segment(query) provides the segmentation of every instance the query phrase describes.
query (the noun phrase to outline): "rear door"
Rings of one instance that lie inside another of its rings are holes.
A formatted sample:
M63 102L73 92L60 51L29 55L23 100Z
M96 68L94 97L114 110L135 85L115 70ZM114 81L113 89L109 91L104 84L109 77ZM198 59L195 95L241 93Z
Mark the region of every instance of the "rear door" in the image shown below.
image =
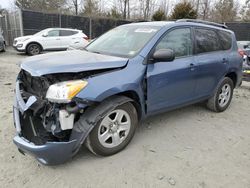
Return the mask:
M176 107L190 101L194 98L194 92L196 83L195 79L196 71L195 61L193 55L193 50L192 35L191 28L187 27L183 28L177 28L166 33L157 45L154 51L161 49L172 49L175 53L175 60L171 62L157 62L153 64L148 64L147 73L147 108L149 114L155 113L161 111L163 111L172 107Z
M68 45L74 41L79 40L78 38L77 40L77 37L78 31L68 30L60 30L60 31L61 47L66 49L67 48L70 46Z
M207 28L203 28L199 27L200 28L195 28L195 60L197 64L198 68L197 75L197 85L195 93L197 97L203 97L211 95L221 79L227 71L228 67L229 59L228 54L223 48L220 37L217 30Z

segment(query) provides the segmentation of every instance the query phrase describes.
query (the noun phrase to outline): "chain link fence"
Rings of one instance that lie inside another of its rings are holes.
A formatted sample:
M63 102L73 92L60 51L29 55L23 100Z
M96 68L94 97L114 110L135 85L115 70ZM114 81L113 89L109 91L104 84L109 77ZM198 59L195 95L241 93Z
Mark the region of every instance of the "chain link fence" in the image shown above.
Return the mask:
M13 43L13 39L15 38L23 35L22 23L21 12L20 10L15 10L17 11L9 12L4 12L0 17L0 30L2 30L4 38L5 38L6 42L7 45L11 45Z
M226 23L226 24L230 30L234 31L236 36L236 39L239 41L250 41L250 23L248 22L249 23L244 22L240 23L242 22L229 22L231 23Z
M122 20L118 20L106 18L98 18L78 16L57 14L37 12L28 10L22 10L22 15L23 31L24 35L28 35L33 34L41 30L48 28L56 27L69 28L79 29L83 31L90 38L95 38L99 36L103 33L119 25L130 23L130 21Z
M88 17L81 16L65 15L53 13L47 13L39 12L28 10L21 10L19 9L15 11L10 13L7 12L0 16L0 28L3 32L7 45L12 45L14 38L25 35L31 35L44 29L49 28L57 27L78 29L83 31L90 39L96 38L105 32L117 26L124 24L131 23L131 21L124 20L120 20L108 18ZM250 29L250 23L243 23L236 22L232 23L225 23L229 28L235 32L237 40L241 40L250 41L250 32L248 32Z
M78 16L57 14L53 13L46 13L28 10L21 10L19 9L14 12L6 13L0 17L0 26L3 31L4 36L7 43L7 45L12 45L14 38L25 35L31 35L36 33L44 29L49 28L53 28L57 27L62 28L70 28L82 30L87 36L91 39L95 38L99 36L103 33L117 26L124 24L131 23L131 21L123 20L119 20L107 18L99 18Z

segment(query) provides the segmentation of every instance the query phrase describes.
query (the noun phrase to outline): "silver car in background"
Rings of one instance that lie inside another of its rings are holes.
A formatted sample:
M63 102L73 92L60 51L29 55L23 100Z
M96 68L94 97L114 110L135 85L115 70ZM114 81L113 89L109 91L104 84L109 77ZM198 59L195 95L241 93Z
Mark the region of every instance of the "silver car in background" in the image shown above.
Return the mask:
M239 41L237 42L238 48L238 50L240 54L243 58L243 81L250 81L250 41Z

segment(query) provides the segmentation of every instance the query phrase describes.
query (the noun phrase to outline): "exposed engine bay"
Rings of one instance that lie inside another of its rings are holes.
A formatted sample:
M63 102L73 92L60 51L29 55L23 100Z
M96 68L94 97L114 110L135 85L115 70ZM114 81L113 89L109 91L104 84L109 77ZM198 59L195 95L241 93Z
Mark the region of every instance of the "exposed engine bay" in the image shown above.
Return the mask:
M78 119L79 121L80 116L84 111L91 103L86 104L86 101L76 98L68 103L57 103L49 101L46 97L46 94L50 86L57 83L70 80L85 79L98 74L105 72L110 71L110 70L103 70L79 73L67 73L46 75L38 77L34 77L30 75L27 71L21 70L18 76L20 92L25 104L31 96L35 96L37 100L35 101L22 115L20 111L20 121L22 132L21 131L22 136L33 143L37 145L41 145L49 141L68 141L72 130L73 125Z

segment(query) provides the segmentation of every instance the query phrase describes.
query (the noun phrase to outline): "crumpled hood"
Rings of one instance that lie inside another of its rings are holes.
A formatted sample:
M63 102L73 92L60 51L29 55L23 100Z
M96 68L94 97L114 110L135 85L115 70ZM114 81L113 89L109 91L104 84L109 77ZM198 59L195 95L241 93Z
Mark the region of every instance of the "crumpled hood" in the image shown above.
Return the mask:
M74 73L86 71L95 70L107 69L123 67L127 64L128 60L127 58L123 58L105 55L93 53L85 51L75 50L70 51L49 53L43 55L39 55L27 58L21 61L21 68L27 71L33 76L40 76L48 74L61 73Z
M28 40L29 39L33 37L33 35L26 35L28 36L24 36L15 38L15 40L20 41Z

